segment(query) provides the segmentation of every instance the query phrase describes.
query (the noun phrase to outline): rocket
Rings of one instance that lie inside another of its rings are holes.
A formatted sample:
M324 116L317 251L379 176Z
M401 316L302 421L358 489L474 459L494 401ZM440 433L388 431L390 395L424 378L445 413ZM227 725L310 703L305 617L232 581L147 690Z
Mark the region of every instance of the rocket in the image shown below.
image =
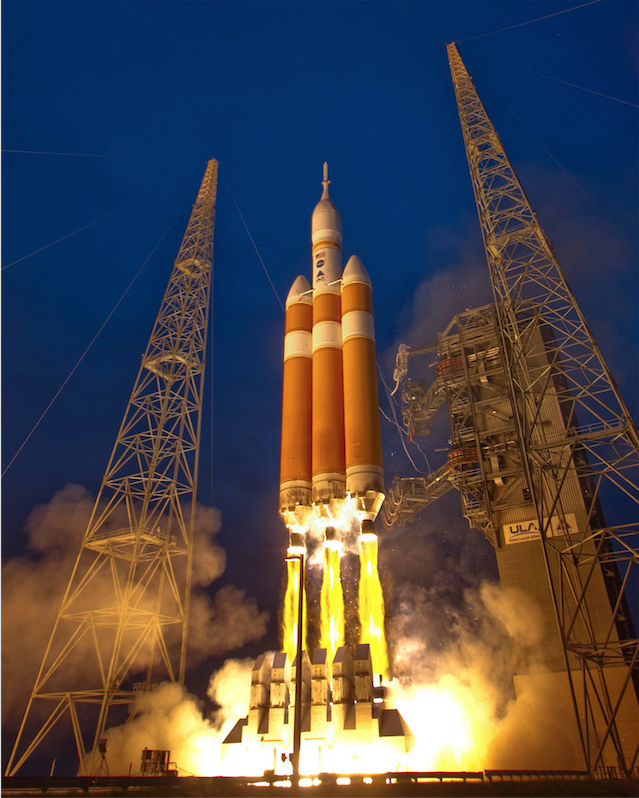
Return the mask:
M327 538L331 526L337 521L347 496L353 501L364 532L373 531L373 522L384 500L384 491L378 399L371 280L362 262L357 256L350 257L342 273L342 225L340 213L329 193L328 166L325 162L321 197L312 214L312 283L301 274L294 282L286 300L279 507L281 516L289 530L291 547L303 546L303 535L314 515L327 524Z

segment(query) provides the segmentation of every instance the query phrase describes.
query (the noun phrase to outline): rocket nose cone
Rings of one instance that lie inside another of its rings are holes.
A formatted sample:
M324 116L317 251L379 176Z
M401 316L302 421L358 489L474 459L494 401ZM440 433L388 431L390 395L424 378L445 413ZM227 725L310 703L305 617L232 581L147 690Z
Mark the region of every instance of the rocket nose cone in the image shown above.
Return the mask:
M286 308L291 304L299 302L305 302L312 305L312 290L308 281L303 275L299 275L294 282L290 290L286 300Z
M371 280L365 267L361 260L354 254L348 261L344 269L342 277L342 286L347 284L356 282L365 284L371 287Z
M330 197L326 199L321 199L315 207L312 216L312 233L325 229L334 230L341 234L342 230L342 225L341 214L333 201Z

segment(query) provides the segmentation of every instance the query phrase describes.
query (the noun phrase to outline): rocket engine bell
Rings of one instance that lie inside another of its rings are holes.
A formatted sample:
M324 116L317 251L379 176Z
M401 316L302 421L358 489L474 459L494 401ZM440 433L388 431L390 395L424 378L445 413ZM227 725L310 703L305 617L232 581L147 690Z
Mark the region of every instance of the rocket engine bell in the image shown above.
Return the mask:
M283 389L280 488L280 514L292 534L308 526L313 511L329 525L337 519L347 494L355 501L358 517L370 527L384 500L384 493L371 285L370 277L360 259L352 255L342 275L342 227L340 213L329 194L328 166L325 162L322 195L312 215L312 287L302 275L296 279L287 297Z

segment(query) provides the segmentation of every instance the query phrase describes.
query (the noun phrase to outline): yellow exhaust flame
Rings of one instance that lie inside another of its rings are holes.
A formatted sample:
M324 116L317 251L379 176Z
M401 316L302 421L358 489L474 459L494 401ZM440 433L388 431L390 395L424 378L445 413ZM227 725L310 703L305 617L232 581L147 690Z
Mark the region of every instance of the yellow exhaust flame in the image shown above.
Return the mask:
M297 630L299 599L299 573L300 567L298 559L288 559L287 564L287 586L284 599L282 633L282 651L286 652L291 663L295 660L297 649ZM303 630L307 629L306 610L306 593L304 589L303 602Z
M376 535L370 534L364 534L359 537L360 548L359 615L361 630L360 642L370 645L374 673L379 674L388 680L389 672L388 657L384 623L385 616L384 601L378 571L378 544Z
M340 551L339 546L325 544L323 554L323 578L321 592L321 605L320 624L321 634L320 647L327 649L328 662L332 662L338 648L344 644L344 601L340 570Z

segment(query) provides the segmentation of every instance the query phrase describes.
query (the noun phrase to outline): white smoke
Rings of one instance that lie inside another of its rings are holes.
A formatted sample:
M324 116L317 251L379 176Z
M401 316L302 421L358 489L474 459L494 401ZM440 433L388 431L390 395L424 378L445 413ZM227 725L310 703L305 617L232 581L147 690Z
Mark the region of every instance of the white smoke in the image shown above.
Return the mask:
M5 729L20 720L20 713L24 711L27 698L33 686L79 546L89 518L93 503L87 491L79 485L66 485L48 504L36 507L26 521L27 543L27 554L10 560L2 566L2 714Z
M209 656L222 654L240 648L247 643L258 640L266 633L269 616L269 612L259 612L255 599L246 597L246 591L233 585L228 585L218 590L213 601L205 592L193 593L191 600L189 635L189 662L191 666Z
M408 758L409 770L547 769L580 769L583 765L576 743L574 714L566 703L567 692L545 672L543 640L546 634L540 609L517 588L501 591L495 583L483 582L478 590L467 588L461 607L437 606L437 592L431 593L414 584L407 587L391 627L396 678L389 687L389 700L402 714L415 736L415 745ZM519 663L530 674L520 684L517 697L512 687L514 669L510 640L521 653ZM444 644L432 631L446 614L448 629Z
M232 659L226 661L221 669L211 677L208 696L220 706L208 719L202 715L202 702L176 683L162 683L157 690L139 695L134 706L134 718L125 724L107 729L104 735L108 741L107 763L110 775L126 775L139 773L141 752L146 748L153 750L170 750L172 760L181 775L211 776L220 773L220 759L222 742L238 719L247 715L249 707L250 675L253 664L252 659L236 660ZM88 768L89 753L84 763Z

